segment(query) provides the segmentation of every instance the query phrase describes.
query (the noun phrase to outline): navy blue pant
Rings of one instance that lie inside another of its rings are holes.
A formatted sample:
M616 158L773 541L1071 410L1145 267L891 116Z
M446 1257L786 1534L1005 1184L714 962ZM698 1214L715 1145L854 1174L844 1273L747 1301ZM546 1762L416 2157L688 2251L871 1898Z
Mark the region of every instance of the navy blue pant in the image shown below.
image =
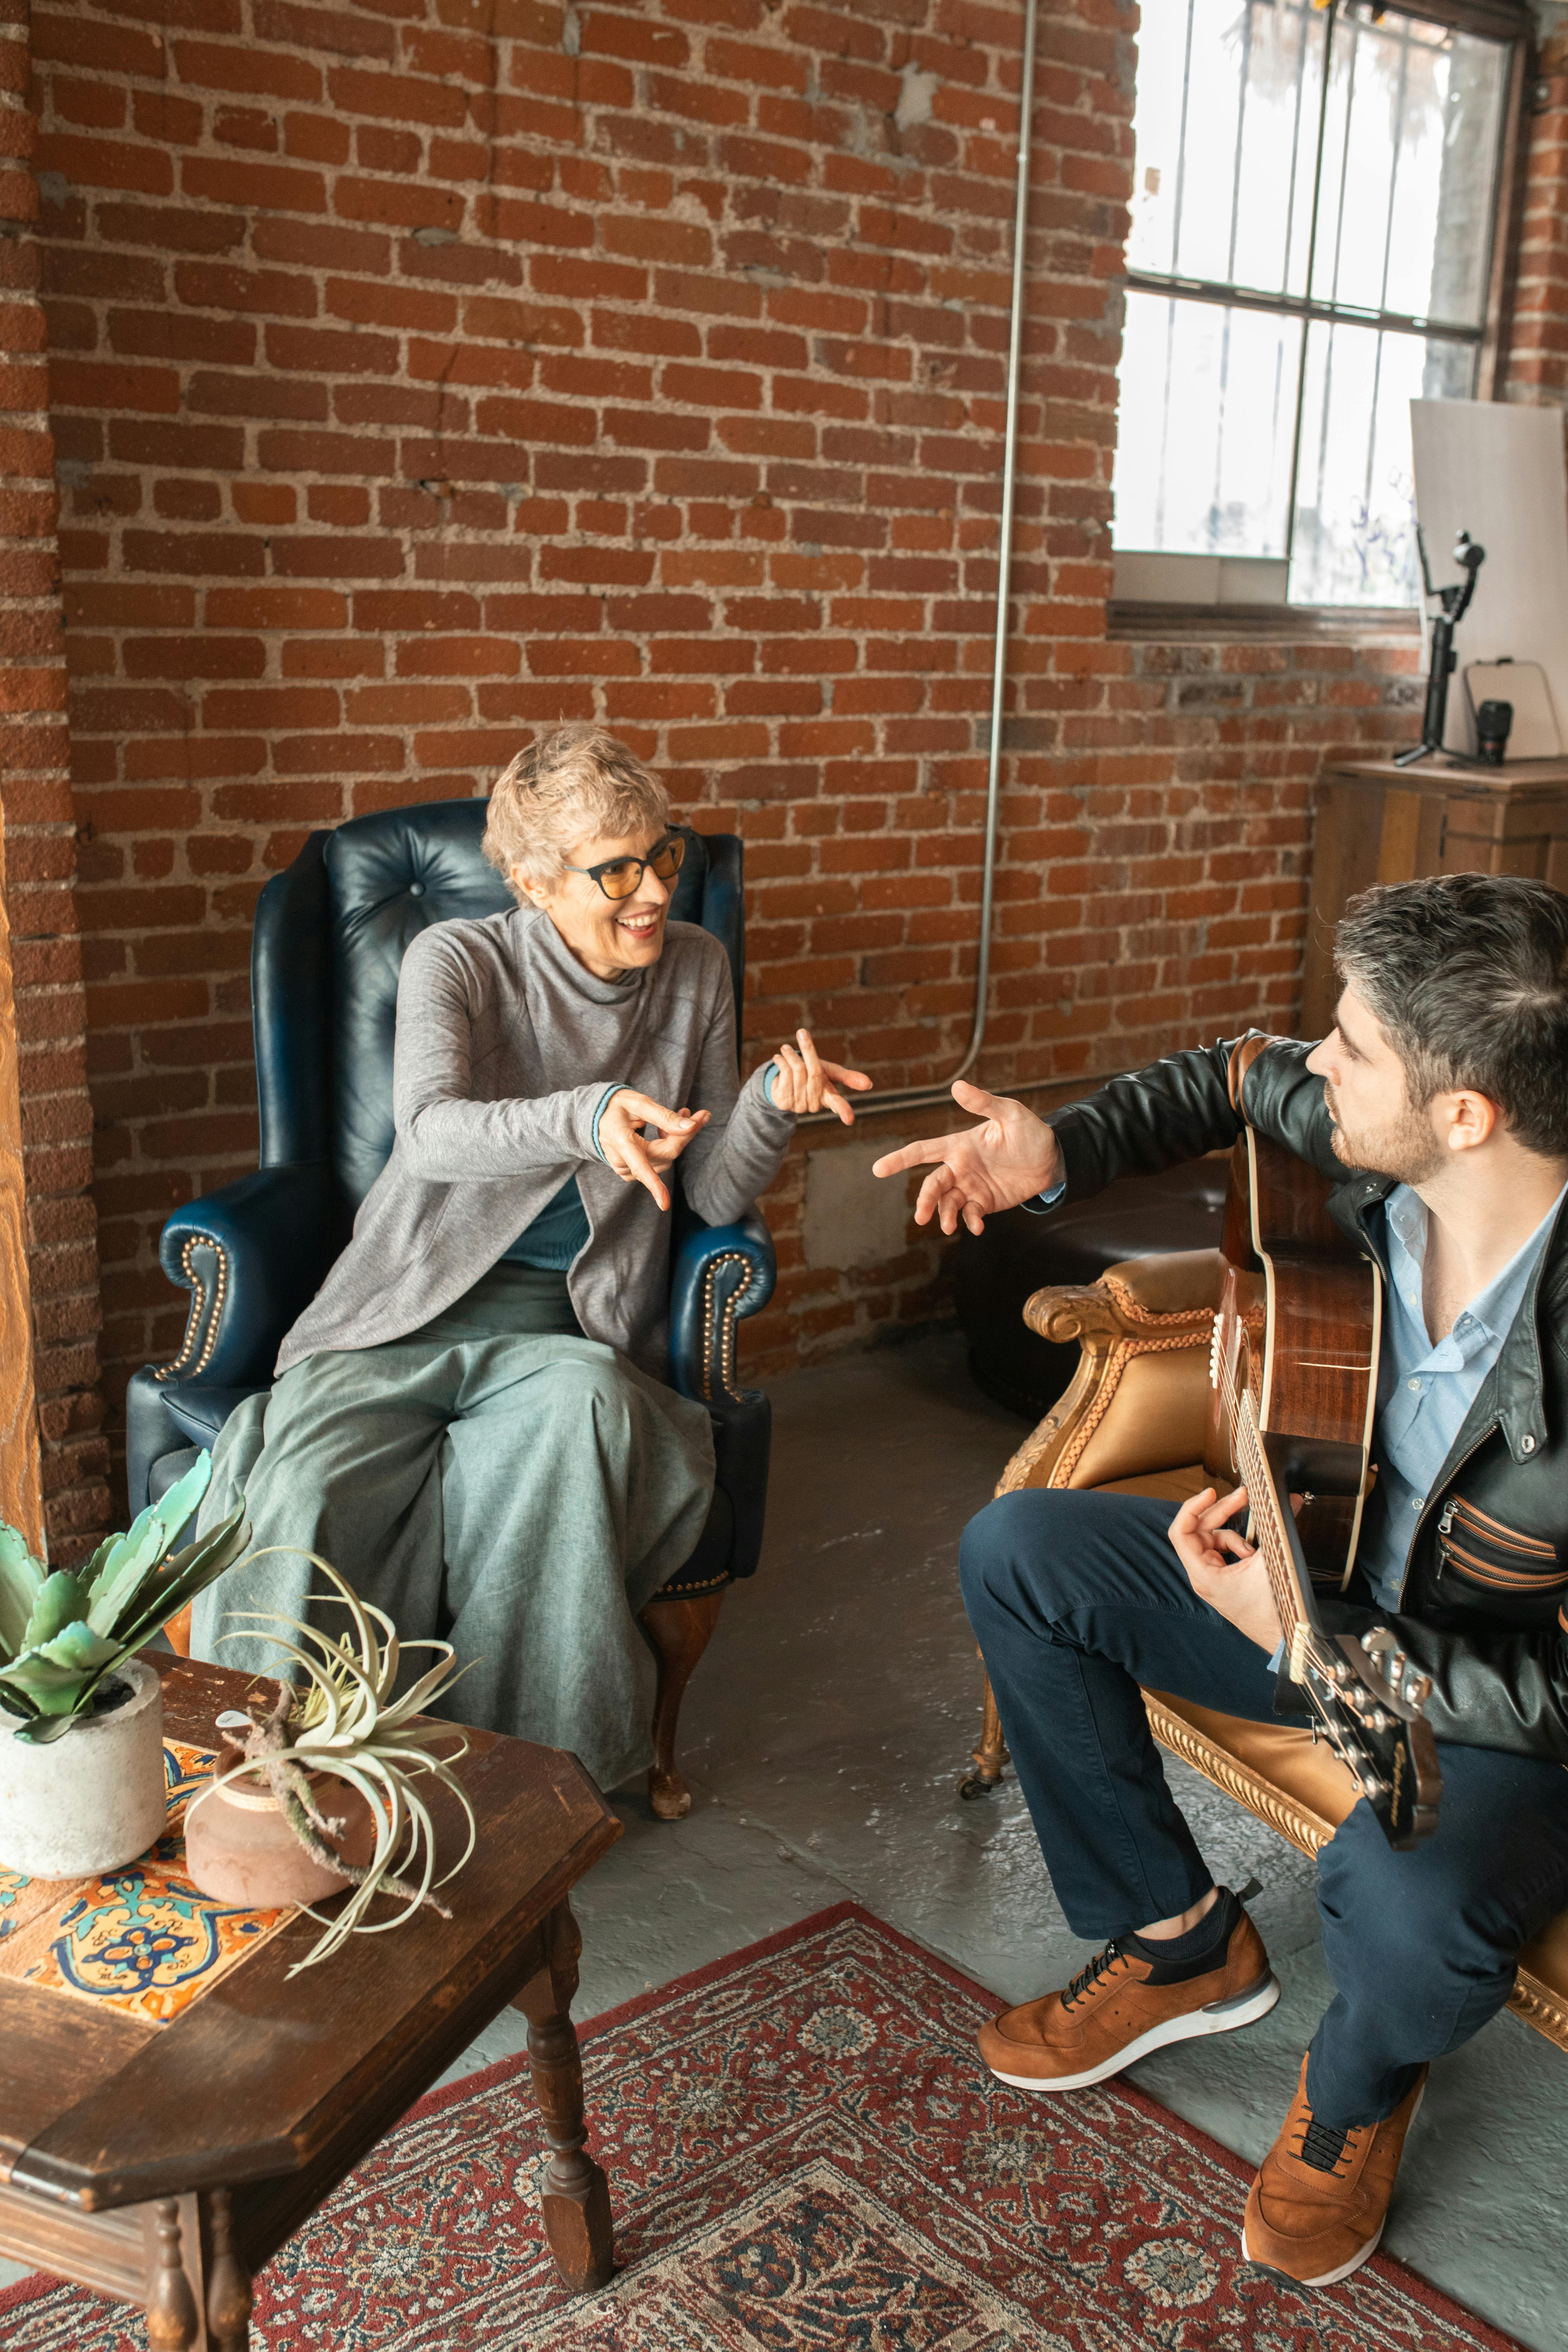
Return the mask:
M996 1499L968 1525L960 1557L964 1604L987 1666L1009 1748L1058 1899L1074 1932L1099 1942L1184 1911L1214 1884L1191 1832L1171 1796L1138 1691L1139 1683L1241 1717L1276 1721L1267 1654L1194 1595L1167 1536L1173 1507L1144 1497L1026 1489ZM1568 1903L1568 1770L1545 1759L1439 1742L1443 1786L1439 1831L1410 1853L1393 1853L1363 1801L1319 1855L1319 1905L1327 1967L1337 1990L1309 2050L1308 2092L1316 2114L1337 2128L1372 2122L1394 2111L1423 2062L1462 2045L1510 1997L1519 1948Z

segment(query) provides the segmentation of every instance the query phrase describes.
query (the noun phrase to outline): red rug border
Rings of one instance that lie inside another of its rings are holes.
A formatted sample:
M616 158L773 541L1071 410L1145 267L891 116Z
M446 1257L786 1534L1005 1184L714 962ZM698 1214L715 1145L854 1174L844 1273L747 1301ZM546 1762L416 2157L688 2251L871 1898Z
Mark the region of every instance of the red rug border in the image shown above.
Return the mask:
M940 1974L958 1991L986 2004L998 1998L937 1953L850 1898L808 1915L798 1922L605 2011L578 2027L578 2041L584 2047L632 2022L659 2003L700 1990L721 1977L772 1958L790 1946L854 1919ZM1379 2252L1367 2264L1442 2323L1453 2312L1494 2352L1531 2352L1520 2340L1502 2334L1394 2257ZM1250 2182L1254 2168L1205 2132L1123 2078L1113 2078L1101 2086L1108 2095L1125 2101L1151 2120L1173 2130L1240 2182ZM442 2113L450 2105L513 2079L529 2065L525 2051L500 2060L421 2098L392 2128ZM37 2272L0 2291L0 2316L26 2305L59 2284L53 2273Z

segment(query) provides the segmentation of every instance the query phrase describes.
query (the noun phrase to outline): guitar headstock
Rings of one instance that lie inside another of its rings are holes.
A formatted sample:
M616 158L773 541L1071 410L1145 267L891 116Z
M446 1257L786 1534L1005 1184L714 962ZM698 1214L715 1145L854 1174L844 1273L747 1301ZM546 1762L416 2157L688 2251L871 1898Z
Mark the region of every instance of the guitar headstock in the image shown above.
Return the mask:
M1349 1634L1310 1639L1300 1676L1334 1744L1394 1850L1408 1850L1436 1829L1442 1783L1435 1740L1421 1713L1431 1687L1429 1678L1411 1671L1392 1633L1375 1627L1363 1640Z

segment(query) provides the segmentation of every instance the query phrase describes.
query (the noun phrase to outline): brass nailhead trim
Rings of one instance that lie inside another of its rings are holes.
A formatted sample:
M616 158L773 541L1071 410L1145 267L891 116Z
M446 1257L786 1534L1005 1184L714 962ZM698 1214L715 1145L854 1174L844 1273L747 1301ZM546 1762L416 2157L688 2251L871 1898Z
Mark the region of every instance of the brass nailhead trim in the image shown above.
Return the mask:
M229 1285L229 1261L223 1244L213 1234L197 1234L188 1236L181 1252L181 1265L193 1297L178 1356L155 1372L155 1379L164 1382L184 1372L198 1377L211 1360L220 1334L222 1315ZM211 1317L207 1318L207 1290L195 1266L194 1252L204 1244L214 1252L218 1272L211 1303ZM205 1328L205 1338L194 1362L192 1359Z
M742 1252L725 1252L710 1260L704 1270L703 1289L701 1383L704 1401L714 1400L715 1325L718 1321L717 1369L721 1393L731 1401L741 1401L736 1382L736 1328L739 1307L756 1278L752 1260ZM723 1307L721 1316L716 1317L714 1297L717 1275L721 1267L738 1265L743 1271L743 1278Z

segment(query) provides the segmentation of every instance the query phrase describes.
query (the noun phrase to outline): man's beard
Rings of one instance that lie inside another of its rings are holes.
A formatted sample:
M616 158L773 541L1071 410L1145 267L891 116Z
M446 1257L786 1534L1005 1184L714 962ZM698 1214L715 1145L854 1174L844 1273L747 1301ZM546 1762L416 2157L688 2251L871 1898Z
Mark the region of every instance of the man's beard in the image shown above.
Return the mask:
M1394 1119L1351 1135L1340 1125L1338 1108L1331 1087L1325 1082L1324 1101L1334 1124L1331 1144L1336 1156L1352 1169L1390 1177L1412 1187L1438 1174L1447 1156L1433 1133L1428 1118L1406 1104Z

